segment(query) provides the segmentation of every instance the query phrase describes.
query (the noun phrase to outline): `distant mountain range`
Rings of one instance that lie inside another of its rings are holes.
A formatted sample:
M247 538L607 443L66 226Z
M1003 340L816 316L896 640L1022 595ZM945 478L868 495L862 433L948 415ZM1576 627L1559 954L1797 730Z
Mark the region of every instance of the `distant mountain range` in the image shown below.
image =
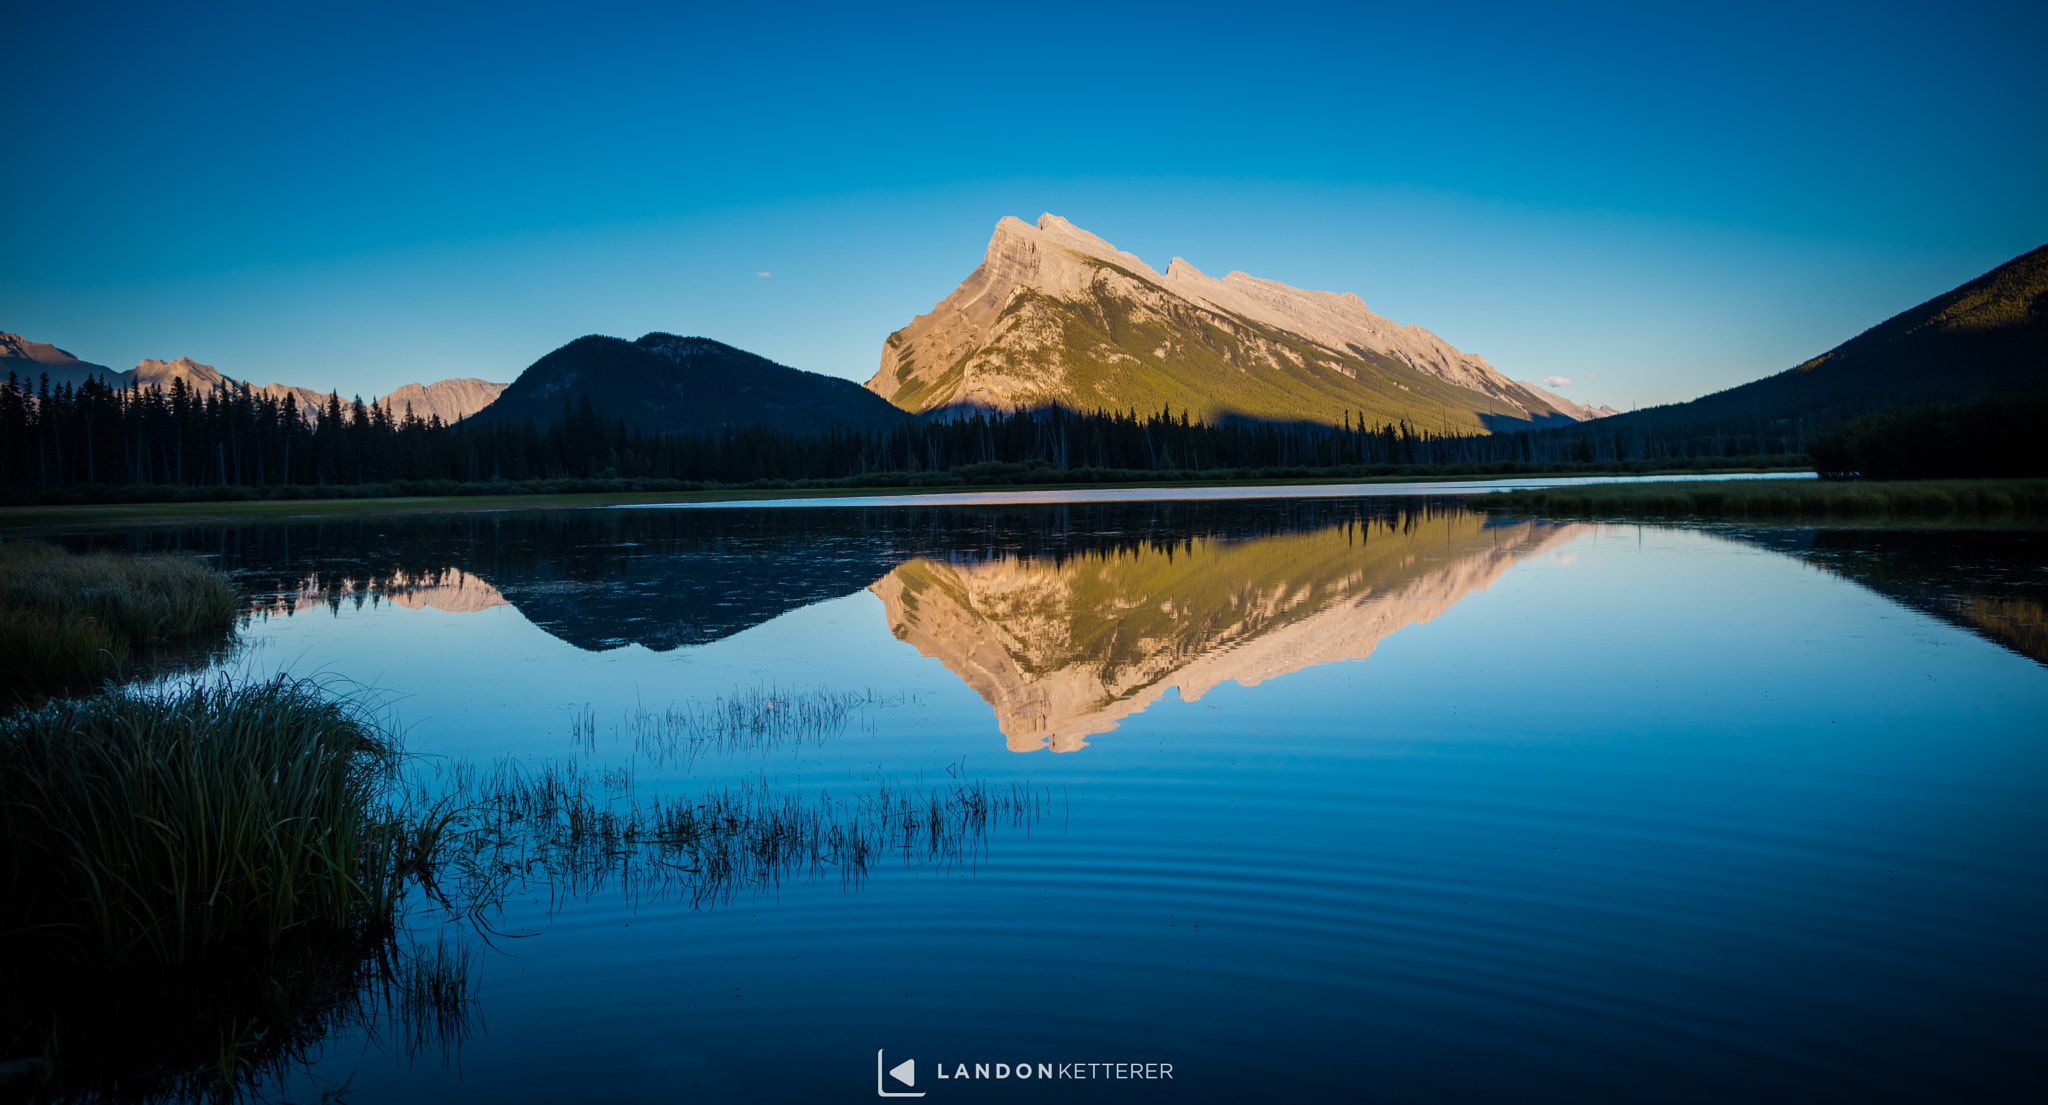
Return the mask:
M75 387L94 376L119 389L134 385L169 389L174 379L183 379L188 386L203 392L219 387L245 387L256 394L279 399L291 394L300 410L310 414L325 405L329 392L275 383L259 386L223 374L213 367L184 356L170 360L142 359L133 370L119 371L81 359L49 343L35 342L16 334L0 333L0 376L13 371L33 390L45 374L54 386L65 383ZM508 385L475 379L451 379L428 384L408 384L377 400L401 418L409 405L422 420L436 415L448 423L475 413L496 398Z
M1944 294L1904 311L1825 353L1779 374L1693 400L1621 415L1617 425L1685 425L1740 419L1771 421L1802 417L1818 422L1837 420L1879 407L2044 391L2048 386L2048 245L2044 245Z
M624 419L628 426L649 432L701 432L756 425L811 434L834 427L887 428L910 416L851 381L794 369L710 339L652 332L633 342L605 336L586 336L566 344L536 361L475 417L481 422L533 422L544 426L587 396L604 417Z
M508 385L468 378L404 385L381 400L393 413L546 425L587 398L602 415L647 432L699 432L758 425L802 434L840 427L885 429L915 415L1047 408L1155 412L1164 407L1210 422L1234 417L1281 422L1405 422L1436 433L1516 430L1612 418L1615 428L1830 421L1889 404L2038 391L2048 388L2048 245L2031 252L1785 372L1696 400L1627 414L1580 404L1528 381L1515 381L1421 327L1396 324L1369 310L1356 294L1307 291L1237 272L1213 279L1176 256L1163 273L1049 212L1034 225L1012 217L998 221L981 264L938 306L885 338L879 369L864 388L847 380L794 369L710 339L651 332L636 341L600 336L582 337L542 356ZM116 386L246 387L274 398L289 394L308 412L326 403L325 392L275 383L257 387L190 359L144 360L125 372L82 360L55 346L0 332L0 372L76 385L95 375Z
M1438 433L1567 424L1587 416L1585 407L1555 403L1420 327L1399 325L1373 313L1356 294L1306 291L1239 272L1213 279L1176 256L1164 273L1050 212L1033 225L1009 216L998 222L980 266L942 302L884 340L880 367L867 387L914 413L980 407L1007 410L1053 406L1155 412L1165 405L1209 421L1231 417L1333 424L1360 417L1374 424L1404 419Z

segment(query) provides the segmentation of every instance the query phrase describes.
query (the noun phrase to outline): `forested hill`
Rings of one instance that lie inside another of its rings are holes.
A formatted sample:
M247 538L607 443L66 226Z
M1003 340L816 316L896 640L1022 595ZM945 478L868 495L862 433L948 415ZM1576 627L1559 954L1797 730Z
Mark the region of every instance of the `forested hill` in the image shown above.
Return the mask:
M2019 257L1966 284L1897 315L1818 357L1778 374L1692 401L1615 416L1612 428L1623 429L1798 419L1818 425L1886 407L2048 391L2048 245Z
M564 416L565 404L580 408L585 399L608 417L623 419L628 428L649 433L705 433L732 427L760 426L774 431L817 433L834 427L883 430L910 417L904 412L851 381L790 368L709 339L650 332L635 342L604 336L584 336L548 354L526 369L493 403L472 417L472 421L546 426Z

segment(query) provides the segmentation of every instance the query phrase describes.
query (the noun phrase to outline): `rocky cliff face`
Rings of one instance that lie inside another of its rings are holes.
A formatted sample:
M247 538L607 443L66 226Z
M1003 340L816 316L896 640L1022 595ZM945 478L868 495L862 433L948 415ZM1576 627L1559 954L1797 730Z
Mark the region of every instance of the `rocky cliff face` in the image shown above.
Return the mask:
M1367 657L1385 637L1406 626L1433 619L1474 591L1488 587L1512 564L1568 538L1576 529L1532 522L1500 527L1463 513L1410 524L1348 527L1248 541L1200 540L1173 557L1157 551L1125 557L1046 560L1001 559L964 564L920 558L900 566L870 588L884 603L894 635L941 662L990 704L1011 751L1074 751L1174 688L1188 702L1228 679L1248 686L1313 665Z
M437 416L443 423L452 423L480 411L499 397L509 385L472 378L456 378L425 385L407 384L382 397L380 403L401 419L409 407L422 421Z
M1176 257L1165 274L1057 216L1045 213L1035 226L1009 216L998 222L981 265L946 299L885 340L881 365L867 387L905 409L919 412L956 406L1013 409L1052 405L1156 411L1163 405L1210 419L1232 416L1331 423L1362 417L1374 424L1405 419L1430 430L1474 430L1502 424L1563 423L1567 417L1475 356L1464 354L1425 329L1394 323L1374 313L1356 295L1302 290L1237 272L1215 280Z

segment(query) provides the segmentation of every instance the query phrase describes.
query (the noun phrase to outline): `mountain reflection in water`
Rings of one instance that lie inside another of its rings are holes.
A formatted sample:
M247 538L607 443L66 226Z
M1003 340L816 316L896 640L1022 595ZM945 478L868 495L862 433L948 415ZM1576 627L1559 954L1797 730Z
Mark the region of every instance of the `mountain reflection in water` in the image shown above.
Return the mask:
M942 663L988 703L1011 750L1076 750L1174 687L1189 701L1228 679L1248 686L1311 665L1365 657L1391 632L1438 615L1524 557L1566 537L1574 525L1489 521L1454 502L1410 499L1042 505L1014 508L869 508L805 511L640 512L598 511L380 519L127 536L126 544L159 551L207 551L240 575L258 617L381 602L462 614L511 605L531 624L583 651L603 651L636 644L658 652L717 641L811 603L870 591L881 599L893 635Z
M1311 531L1238 541L1211 537L1060 559L1004 556L963 562L921 558L903 564L869 587L886 605L892 633L943 664L990 704L1011 751L1075 751L1174 687L1189 702L1228 679L1249 687L1307 666L1367 657L1382 639L1404 626L1433 619L1469 594L1492 584L1512 563L1563 539L1576 527L1531 523L1491 525L1471 514L1446 512L1423 518L1369 517Z

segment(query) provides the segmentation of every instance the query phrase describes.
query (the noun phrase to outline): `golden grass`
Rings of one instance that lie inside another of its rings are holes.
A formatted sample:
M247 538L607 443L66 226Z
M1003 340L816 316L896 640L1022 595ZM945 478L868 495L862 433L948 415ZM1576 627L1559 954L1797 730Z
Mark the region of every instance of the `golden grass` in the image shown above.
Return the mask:
M178 642L222 643L231 635L239 607L235 588L225 575L196 561L172 557L128 557L110 553L74 554L45 543L13 541L0 543L0 705L49 694L87 689L124 673L153 650Z

